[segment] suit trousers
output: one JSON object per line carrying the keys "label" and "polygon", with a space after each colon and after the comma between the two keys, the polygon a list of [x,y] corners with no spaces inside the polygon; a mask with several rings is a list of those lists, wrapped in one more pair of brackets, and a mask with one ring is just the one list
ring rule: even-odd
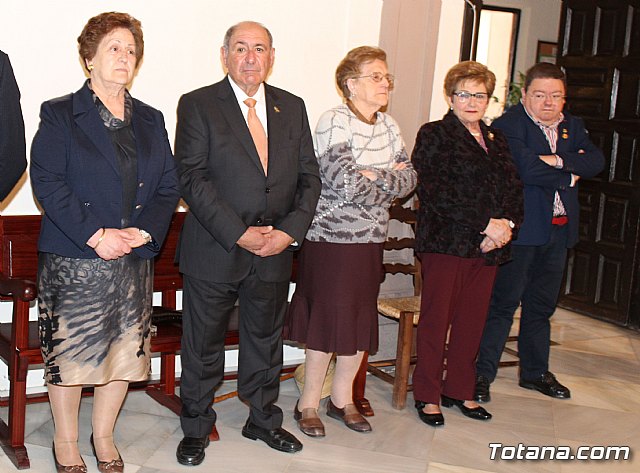
{"label": "suit trousers", "polygon": [[[484,258],[464,258],[445,254],[421,253],[423,285],[420,318],[417,330],[417,363],[413,375],[414,399],[428,403],[439,404],[441,394],[457,399],[464,400],[472,399],[475,385],[475,361],[484,325],[497,267],[486,265]],[[446,377],[442,379],[446,363]]]}
{"label": "suit trousers", "polygon": [[234,305],[239,300],[239,348],[238,389],[239,397],[250,404],[250,420],[257,426],[271,430],[280,427],[282,423],[282,410],[275,405],[279,393],[280,375],[283,361],[282,346],[282,330],[290,281],[276,282],[264,282],[253,271],[240,282],[218,283],[200,280],[184,274],[183,309],[183,328],[181,357],[182,367],[180,394],[182,400],[181,425],[185,436],[203,437],[209,434],[216,421],[216,414],[212,406],[215,390],[222,381],[224,373],[224,337]]}
{"label": "suit trousers", "polygon": [[520,361],[520,378],[530,380],[536,379],[548,371],[550,340],[550,318],[555,310],[564,272],[567,254],[568,225],[552,225],[551,235],[548,243],[542,246],[528,246],[512,245],[512,260],[499,267],[486,324],[480,347],[477,364],[477,374],[487,377],[491,382],[495,379],[502,352],[510,331],[516,309],[522,304],[518,342],[518,349]]}

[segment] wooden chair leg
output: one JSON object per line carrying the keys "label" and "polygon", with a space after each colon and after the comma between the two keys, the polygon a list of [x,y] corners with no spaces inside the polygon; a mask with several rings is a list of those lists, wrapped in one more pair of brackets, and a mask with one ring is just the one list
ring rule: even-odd
{"label": "wooden chair leg", "polygon": [[30,468],[30,462],[26,448],[24,444],[25,432],[26,408],[26,374],[29,361],[20,359],[18,352],[14,356],[12,365],[9,370],[10,388],[8,412],[8,425],[0,420],[0,443],[7,456],[18,469],[25,469]]}
{"label": "wooden chair leg", "polygon": [[413,333],[413,312],[401,312],[399,320],[396,359],[395,375],[394,379],[392,399],[392,406],[396,409],[402,410],[406,405],[407,392],[412,349]]}
{"label": "wooden chair leg", "polygon": [[353,384],[352,393],[354,401],[365,397],[365,390],[368,361],[369,356],[368,352],[365,352],[360,366],[358,371],[355,376]]}

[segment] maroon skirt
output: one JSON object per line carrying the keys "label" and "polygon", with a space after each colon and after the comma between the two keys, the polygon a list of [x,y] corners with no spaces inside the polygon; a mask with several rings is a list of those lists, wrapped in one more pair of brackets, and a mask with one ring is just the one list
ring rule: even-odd
{"label": "maroon skirt", "polygon": [[289,309],[287,338],[306,345],[310,349],[342,355],[352,355],[359,351],[377,352],[378,347],[378,323],[377,300],[380,284],[385,275],[382,264],[383,250],[383,243],[362,243],[350,244],[304,241],[298,260],[298,271],[295,291]]}

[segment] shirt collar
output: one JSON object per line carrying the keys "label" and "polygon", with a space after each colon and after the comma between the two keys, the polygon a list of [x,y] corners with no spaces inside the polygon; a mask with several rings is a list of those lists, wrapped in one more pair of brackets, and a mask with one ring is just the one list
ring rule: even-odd
{"label": "shirt collar", "polygon": [[228,78],[233,91],[239,103],[244,104],[244,99],[251,98],[255,99],[257,104],[265,104],[265,96],[264,83],[261,83],[256,93],[251,97],[248,96],[229,75]]}
{"label": "shirt collar", "polygon": [[541,128],[543,129],[547,128],[548,129],[556,129],[563,120],[564,122],[564,115],[561,111],[558,120],[550,125],[545,124],[540,121],[533,118],[521,100],[521,103],[524,110],[528,117],[537,125]]}

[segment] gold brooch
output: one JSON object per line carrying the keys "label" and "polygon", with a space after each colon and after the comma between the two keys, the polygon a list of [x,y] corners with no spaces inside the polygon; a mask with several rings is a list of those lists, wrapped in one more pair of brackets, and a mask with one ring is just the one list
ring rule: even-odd
{"label": "gold brooch", "polygon": [[494,133],[490,131],[487,134],[487,135],[489,139],[489,140],[493,141],[494,139]]}
{"label": "gold brooch", "polygon": [[276,106],[273,107],[275,112],[278,113],[280,113],[280,109]]}
{"label": "gold brooch", "polygon": [[568,139],[569,135],[568,134],[568,130],[565,128],[563,128],[562,131],[562,135],[561,135],[563,139]]}

